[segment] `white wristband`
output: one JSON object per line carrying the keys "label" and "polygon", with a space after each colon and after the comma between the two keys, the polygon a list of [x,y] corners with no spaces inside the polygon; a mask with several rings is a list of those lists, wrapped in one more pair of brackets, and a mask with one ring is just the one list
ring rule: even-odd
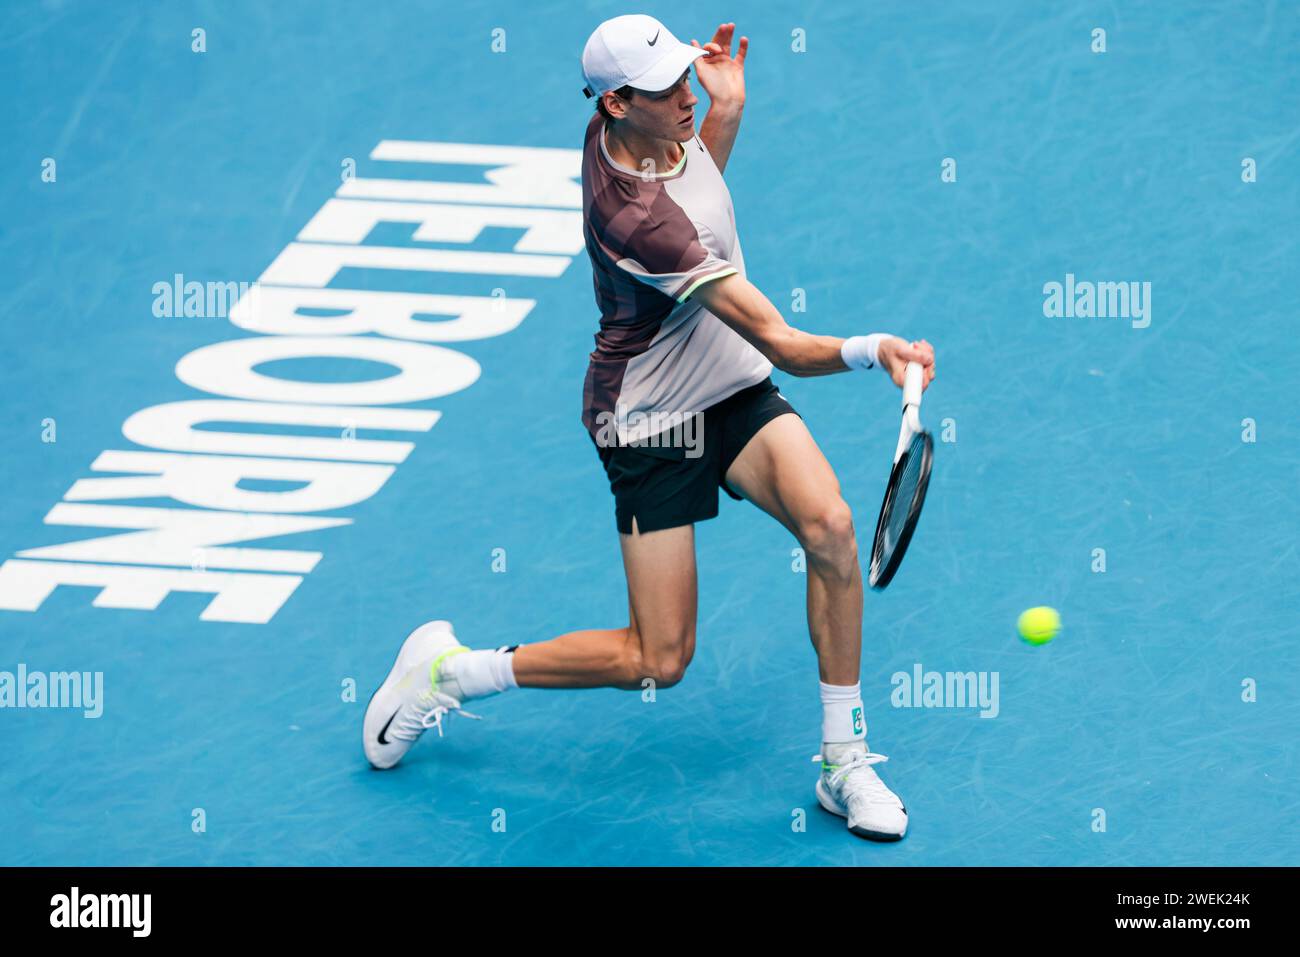
{"label": "white wristband", "polygon": [[841,348],[841,357],[848,369],[863,370],[870,369],[878,365],[878,353],[881,342],[891,336],[883,333],[874,333],[864,336],[853,336],[844,341]]}

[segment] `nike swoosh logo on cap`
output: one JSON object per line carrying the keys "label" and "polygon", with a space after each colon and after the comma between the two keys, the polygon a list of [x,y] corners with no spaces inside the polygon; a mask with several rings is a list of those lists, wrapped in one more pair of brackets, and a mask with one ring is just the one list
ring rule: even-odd
{"label": "nike swoosh logo on cap", "polygon": [[657,41],[660,31],[657,31],[653,39],[647,41],[648,45],[654,46]]}

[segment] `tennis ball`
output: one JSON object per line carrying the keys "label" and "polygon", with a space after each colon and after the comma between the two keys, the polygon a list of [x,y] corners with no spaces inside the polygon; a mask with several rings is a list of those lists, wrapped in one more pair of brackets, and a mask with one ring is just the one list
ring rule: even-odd
{"label": "tennis ball", "polygon": [[1035,646],[1045,644],[1055,637],[1060,627],[1060,616],[1054,608],[1039,606],[1023,611],[1018,619],[1017,626],[1022,639]]}

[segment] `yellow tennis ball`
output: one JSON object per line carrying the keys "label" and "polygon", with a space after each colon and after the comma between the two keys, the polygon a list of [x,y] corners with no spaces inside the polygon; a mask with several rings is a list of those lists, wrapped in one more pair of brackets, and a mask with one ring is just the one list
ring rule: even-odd
{"label": "yellow tennis ball", "polygon": [[1043,605],[1025,610],[1019,617],[1017,624],[1021,638],[1032,645],[1041,645],[1051,641],[1060,629],[1060,616],[1055,609]]}

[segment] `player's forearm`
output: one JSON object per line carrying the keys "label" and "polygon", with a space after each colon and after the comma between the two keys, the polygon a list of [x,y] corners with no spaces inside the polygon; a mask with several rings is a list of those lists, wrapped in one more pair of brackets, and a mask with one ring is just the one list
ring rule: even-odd
{"label": "player's forearm", "polygon": [[795,376],[817,376],[846,371],[848,367],[841,356],[842,338],[811,334],[790,326],[767,297],[743,276],[731,275],[705,284],[695,292],[694,298],[754,346],[779,369]]}
{"label": "player's forearm", "polygon": [[699,129],[699,136],[708,149],[719,171],[724,170],[736,139],[743,111],[744,104],[742,100],[738,102],[712,102]]}
{"label": "player's forearm", "polygon": [[797,377],[812,377],[850,371],[842,357],[843,338],[808,333],[788,326],[786,331],[770,344],[769,360],[779,369]]}

